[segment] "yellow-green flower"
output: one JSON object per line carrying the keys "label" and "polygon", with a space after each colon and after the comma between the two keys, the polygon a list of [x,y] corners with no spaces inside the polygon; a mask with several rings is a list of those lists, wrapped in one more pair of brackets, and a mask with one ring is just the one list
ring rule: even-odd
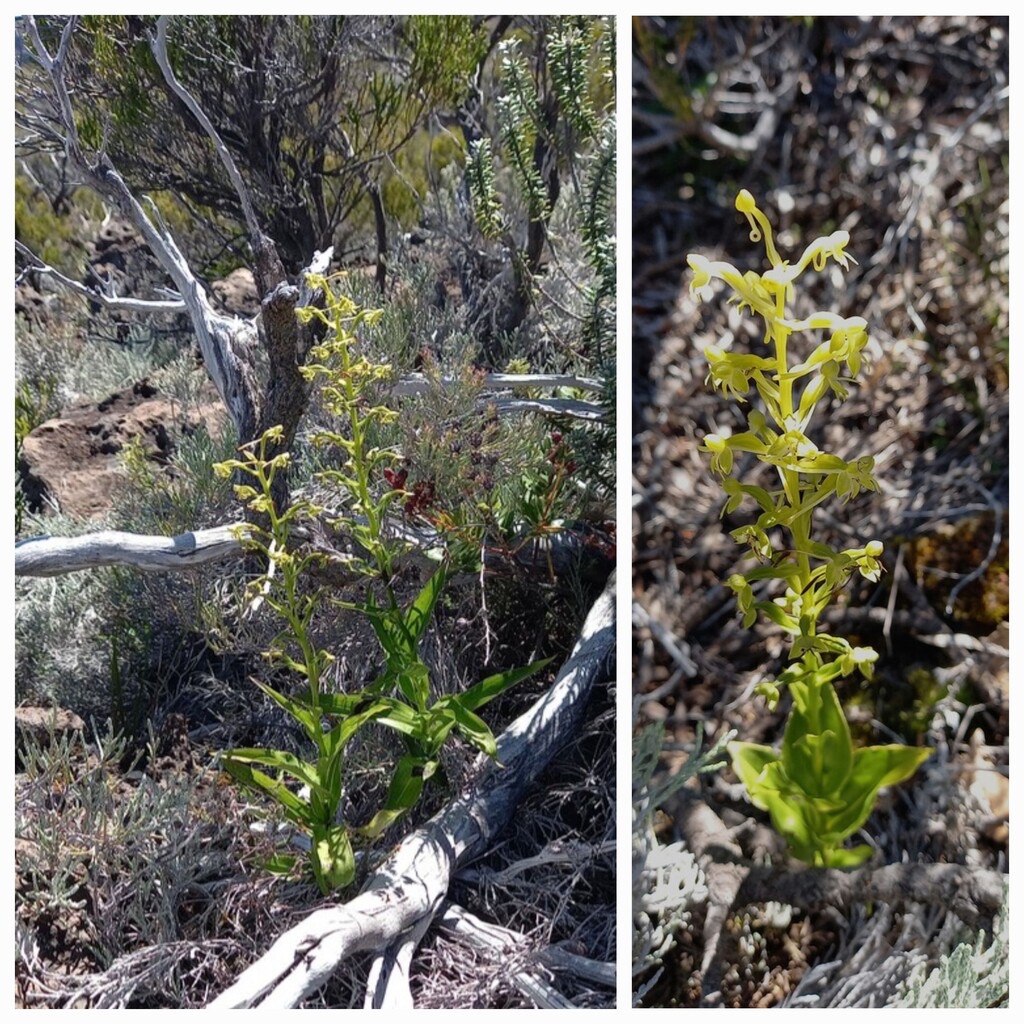
{"label": "yellow-green flower", "polygon": [[744,628],[748,628],[753,625],[756,620],[755,598],[749,582],[742,574],[733,574],[726,582],[726,586],[734,591],[739,609],[743,615]]}
{"label": "yellow-green flower", "polygon": [[726,440],[717,434],[710,434],[705,436],[700,451],[712,454],[711,465],[712,471],[726,477],[731,471],[733,464],[733,453]]}
{"label": "yellow-green flower", "polygon": [[846,463],[844,469],[836,474],[836,494],[844,503],[857,495],[861,489],[876,491],[878,487],[873,475],[874,458],[870,456],[864,456],[851,463]]}

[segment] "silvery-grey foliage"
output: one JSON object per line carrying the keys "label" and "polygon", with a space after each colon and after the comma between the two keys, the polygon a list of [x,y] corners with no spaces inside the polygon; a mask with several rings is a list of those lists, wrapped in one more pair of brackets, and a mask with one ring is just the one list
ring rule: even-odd
{"label": "silvery-grey foliage", "polygon": [[[673,935],[688,921],[690,909],[706,901],[708,892],[703,872],[692,854],[681,841],[661,845],[653,829],[654,810],[697,773],[716,769],[719,755],[729,737],[724,737],[711,750],[689,759],[679,772],[658,784],[652,781],[662,743],[663,726],[655,723],[634,736],[633,759],[633,946],[632,973],[635,979],[652,967],[659,965],[673,944]],[[634,992],[634,1003],[638,1002],[660,975],[660,969]]]}
{"label": "silvery-grey foliage", "polygon": [[980,931],[974,944],[961,942],[949,956],[940,957],[939,965],[927,973],[925,964],[919,964],[907,982],[906,989],[895,1005],[901,1007],[985,1008],[1006,1003],[1008,995],[1008,915],[1004,913],[996,918],[991,942],[985,947],[985,930]]}

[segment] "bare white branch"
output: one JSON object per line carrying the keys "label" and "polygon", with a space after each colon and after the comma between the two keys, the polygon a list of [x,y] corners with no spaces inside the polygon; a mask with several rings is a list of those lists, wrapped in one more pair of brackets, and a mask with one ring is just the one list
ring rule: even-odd
{"label": "bare white branch", "polygon": [[497,396],[493,400],[498,412],[529,412],[558,417],[563,416],[593,422],[606,422],[611,414],[602,406],[580,400],[563,398],[537,399],[527,399],[508,396]]}
{"label": "bare white branch", "polygon": [[[28,15],[26,19],[28,30],[32,40],[34,55],[50,77],[51,81],[63,83],[63,70],[70,41],[78,22],[78,16],[70,17],[64,27],[56,56],[52,58],[42,41],[34,16]],[[78,162],[83,160],[82,153],[72,106],[66,88],[56,89],[56,98],[60,109],[62,125],[66,134],[66,153]]]}
{"label": "bare white branch", "polygon": [[[173,537],[106,531],[74,537],[35,536],[18,541],[15,546],[15,576],[53,576],[112,565],[135,567],[147,571],[171,571],[190,568],[212,561],[242,555],[244,548],[235,531],[246,524],[239,523],[186,532]],[[539,538],[527,535],[516,545],[485,545],[482,554],[484,569],[513,565],[525,571],[562,574],[587,551],[585,535],[576,530],[567,529]],[[428,552],[444,544],[444,539],[435,528],[396,516],[387,519],[383,526],[387,537],[405,545],[403,558],[411,562],[431,563]],[[295,528],[293,539],[299,543],[312,543],[336,570],[342,570],[351,557],[325,544],[302,528]]]}
{"label": "bare white branch", "polygon": [[[571,1009],[575,1007],[538,971],[527,969],[528,961],[535,958],[530,952],[526,936],[482,919],[457,905],[446,901],[443,912],[438,919],[439,926],[488,959],[501,963],[503,970],[511,970],[512,984],[539,1009]],[[518,968],[514,965],[517,959],[523,961],[523,966]]]}
{"label": "bare white branch", "polygon": [[126,565],[149,571],[187,568],[242,554],[243,546],[240,536],[249,528],[244,522],[201,530],[191,531],[171,537],[148,536],[116,531],[104,531],[80,537],[55,537],[44,535],[25,539],[15,544],[15,576],[54,576],[76,571],[114,565]]}
{"label": "bare white branch", "polygon": [[[599,392],[603,385],[598,379],[562,374],[550,374],[530,373],[522,374],[500,373],[487,373],[482,379],[482,387],[507,389],[522,388],[554,388],[563,387],[583,391]],[[401,396],[423,394],[435,386],[424,374],[416,373],[404,376],[392,390],[394,394]],[[455,377],[441,377],[441,385],[456,383]]]}
{"label": "bare white branch", "polygon": [[172,280],[191,319],[206,367],[231,417],[240,438],[249,439],[253,436],[257,415],[253,373],[247,354],[255,345],[257,337],[255,322],[223,316],[215,312],[205,291],[148,198],[149,214],[104,153],[90,160],[82,150],[75,125],[74,109],[63,75],[63,63],[76,23],[73,17],[65,25],[57,58],[50,58],[32,18],[28,25],[36,57],[48,74],[61,119],[66,151],[70,160],[93,188],[114,205],[135,227]]}
{"label": "bare white branch", "polygon": [[186,305],[182,299],[158,300],[148,300],[123,297],[112,295],[95,288],[91,288],[68,277],[44,261],[20,241],[15,240],[15,248],[33,263],[32,269],[41,274],[48,276],[65,288],[90,300],[101,304],[107,308],[146,314],[159,313],[177,313],[186,311]]}
{"label": "bare white branch", "polygon": [[[511,394],[495,394],[488,392],[488,388],[512,389],[529,387],[533,388],[566,387],[594,391],[600,390],[601,383],[595,379],[553,374],[523,374],[487,373],[482,380],[484,391],[477,403],[480,407],[493,402],[497,411],[506,413],[529,412],[552,416],[563,416],[593,422],[606,422],[609,418],[609,411],[599,404],[573,398],[526,398]],[[436,386],[422,374],[410,374],[402,378],[391,387],[391,394],[397,397],[406,397],[424,394]],[[442,378],[441,384],[454,383],[454,378]]]}
{"label": "bare white branch", "polygon": [[410,986],[411,958],[433,920],[431,915],[424,915],[409,932],[403,935],[385,951],[374,956],[368,976],[364,1009],[406,1010],[415,1008]]}

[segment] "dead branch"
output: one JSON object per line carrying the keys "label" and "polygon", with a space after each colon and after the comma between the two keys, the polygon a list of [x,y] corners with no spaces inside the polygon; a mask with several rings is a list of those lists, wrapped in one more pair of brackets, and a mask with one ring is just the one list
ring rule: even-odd
{"label": "dead branch", "polygon": [[830,906],[843,910],[857,904],[876,903],[920,903],[946,907],[971,928],[988,927],[992,917],[1003,909],[1006,875],[998,871],[945,863],[898,863],[876,868],[868,867],[848,871],[833,869],[804,869],[796,871],[757,867],[750,867],[736,897],[736,906],[772,900],[804,907]]}
{"label": "dead branch", "polygon": [[147,314],[156,313],[177,313],[186,312],[186,305],[180,298],[163,300],[142,299],[117,296],[112,290],[106,291],[85,285],[68,277],[44,261],[26,245],[15,239],[15,249],[29,260],[33,271],[39,274],[52,277],[58,284],[92,301],[111,309]]}
{"label": "dead branch", "polygon": [[576,733],[593,685],[608,676],[608,662],[615,645],[615,572],[587,617],[575,647],[550,690],[498,737],[498,761],[487,765],[480,780],[468,794],[457,799],[425,825],[406,837],[369,880],[363,892],[345,904],[325,907],[279,937],[266,954],[248,968],[210,1007],[292,1007],[324,984],[345,958],[362,951],[387,949],[424,918],[432,918],[440,907],[456,867],[484,853],[511,817],[521,797],[561,746]]}
{"label": "dead branch", "polygon": [[[773,92],[763,87],[757,94],[731,91],[726,82],[720,82],[705,100],[693,95],[693,110],[684,116],[680,111],[669,114],[651,113],[638,106],[633,109],[633,119],[651,130],[652,134],[633,143],[632,154],[636,159],[663,147],[675,144],[680,138],[693,135],[722,152],[737,158],[746,160],[755,157],[762,152],[774,136],[780,123],[792,104],[800,81],[799,73],[791,72],[782,78]],[[717,114],[748,115],[757,112],[757,119],[752,129],[740,134],[721,127],[713,120]],[[633,77],[657,95],[660,91],[641,61],[633,61]]]}
{"label": "dead branch", "polygon": [[511,975],[512,984],[538,1008],[549,1009],[570,1009],[575,1007],[554,986],[535,969],[529,969],[529,961],[536,958],[529,949],[527,936],[484,920],[455,904],[447,901],[437,919],[441,930],[453,936],[476,951]]}
{"label": "dead branch", "polygon": [[162,571],[188,568],[242,554],[243,546],[238,532],[247,530],[247,523],[236,523],[203,530],[191,531],[171,537],[148,536],[117,531],[106,531],[78,537],[55,537],[44,535],[20,540],[15,547],[15,576],[56,576],[71,572],[108,566],[125,565],[148,571]]}
{"label": "dead branch", "polygon": [[415,1008],[410,986],[410,973],[412,957],[431,923],[431,917],[425,914],[409,931],[387,949],[377,953],[374,957],[368,977],[364,1009],[391,1009],[402,1010]]}
{"label": "dead branch", "polygon": [[[580,390],[599,391],[602,385],[598,380],[559,374],[525,374],[487,373],[482,380],[483,390],[477,404],[481,406],[492,404],[499,413],[533,412],[543,415],[564,416],[594,422],[606,422],[610,417],[609,411],[600,404],[572,398],[525,398],[515,394],[495,394],[493,389],[510,390],[521,388],[551,388],[566,387]],[[425,394],[436,385],[421,373],[405,375],[391,387],[391,394],[398,398]],[[442,378],[440,384],[454,382],[454,378]]]}
{"label": "dead branch", "polygon": [[[482,387],[509,389],[529,387],[539,388],[560,387],[596,392],[601,390],[603,384],[597,379],[564,374],[552,374],[536,373],[516,374],[492,372],[484,375],[482,379]],[[434,386],[422,372],[405,375],[391,390],[397,396],[408,396],[426,393]],[[456,383],[455,377],[441,378],[440,384]]]}
{"label": "dead branch", "polygon": [[573,1008],[573,1004],[562,995],[555,986],[530,964],[538,964],[553,971],[611,988],[615,988],[615,965],[573,953],[560,946],[548,946],[535,950],[530,948],[530,939],[522,933],[485,921],[461,907],[446,900],[437,919],[439,929],[472,948],[505,971],[510,971],[512,984],[538,1008]]}
{"label": "dead branch", "polygon": [[494,404],[499,412],[532,412],[553,416],[565,416],[592,422],[608,422],[611,414],[606,408],[592,403],[569,398],[527,399],[500,396],[493,399]]}
{"label": "dead branch", "polygon": [[685,791],[680,791],[680,798],[682,802],[680,829],[689,848],[697,858],[704,872],[708,890],[707,909],[704,930],[704,953],[701,966],[705,1002],[711,1005],[718,990],[723,958],[717,955],[725,924],[750,867],[744,865],[742,851],[729,831],[711,808]]}
{"label": "dead branch", "polygon": [[571,952],[561,946],[551,946],[541,951],[537,956],[537,960],[553,971],[570,974],[577,978],[612,989],[616,987],[616,966],[614,962],[600,961]]}
{"label": "dead branch", "polygon": [[946,907],[971,928],[987,927],[992,917],[1004,908],[1006,876],[997,871],[945,863],[902,863],[848,870],[805,868],[790,870],[781,867],[752,865],[718,815],[692,793],[682,792],[677,815],[680,829],[705,872],[709,891],[707,915],[704,928],[703,987],[705,1003],[716,1003],[723,957],[718,954],[724,924],[730,914],[748,905],[773,901],[809,909],[829,906],[843,912],[857,905],[915,903]]}
{"label": "dead branch", "polygon": [[150,39],[152,52],[170,90],[187,108],[214,144],[218,157],[223,165],[239,198],[248,231],[254,238],[262,233],[249,195],[234,160],[205,112],[194,98],[179,82],[171,66],[167,52],[167,33],[168,15],[158,16],[156,36]]}
{"label": "dead branch", "polygon": [[[210,139],[239,198],[255,260],[255,277],[263,302],[263,325],[270,370],[266,394],[261,393],[255,369],[255,353],[258,342],[257,320],[226,316],[217,313],[153,203],[147,199],[148,210],[139,202],[104,151],[87,154],[77,132],[73,106],[64,77],[64,66],[77,19],[66,22],[56,56],[50,56],[33,18],[28,15],[26,22],[33,53],[48,76],[60,125],[49,130],[63,146],[70,162],[85,181],[135,226],[164,270],[169,274],[180,297],[181,309],[189,314],[206,367],[242,442],[249,441],[274,425],[284,426],[283,448],[289,446],[307,402],[309,385],[298,370],[312,341],[311,329],[301,329],[295,315],[296,306],[316,301],[305,282],[305,271],[298,287],[288,283],[275,244],[261,231],[251,198],[233,158],[205,112],[175,76],[167,54],[167,16],[158,19],[156,35],[150,39],[152,51],[170,92],[189,112]],[[316,253],[307,271],[325,273],[331,257],[331,250]],[[280,497],[286,497],[286,479],[280,476]]]}
{"label": "dead branch", "polygon": [[[168,16],[158,17],[156,37],[151,39],[151,47],[169,89],[187,108],[212,142],[240,201],[255,259],[255,281],[262,300],[263,326],[269,365],[268,383],[259,410],[254,436],[262,436],[270,427],[280,426],[283,432],[278,448],[287,451],[291,446],[299,423],[308,403],[309,383],[302,375],[301,368],[312,341],[314,327],[300,327],[295,308],[310,301],[306,273],[326,273],[332,249],[325,254],[317,252],[313,262],[300,276],[301,288],[288,283],[276,244],[262,231],[249,193],[231,153],[202,107],[175,76],[167,54],[167,34]],[[288,504],[288,475],[282,472],[275,479],[274,497],[280,508]],[[238,434],[245,441],[249,436]]]}
{"label": "dead branch", "polygon": [[[15,576],[56,576],[78,571],[116,565],[133,567],[146,571],[174,571],[245,554],[244,545],[237,532],[250,524],[238,523],[187,532],[171,537],[108,530],[76,537],[35,536],[15,542]],[[517,545],[487,545],[483,552],[485,568],[496,571],[512,566],[524,572],[558,578],[575,566],[608,562],[611,558],[589,539],[600,539],[600,534],[592,534],[585,523],[539,538],[528,538]],[[324,565],[311,567],[313,574],[333,583],[351,582],[350,553],[335,546],[344,543],[344,538],[329,539],[319,528],[296,527],[292,536],[298,545],[308,545],[322,556]],[[444,542],[436,530],[393,517],[385,525],[389,537],[406,545],[411,558]]]}
{"label": "dead branch", "polygon": [[25,16],[34,55],[47,74],[61,118],[62,141],[70,162],[87,183],[133,224],[173,282],[189,314],[206,367],[241,439],[248,440],[255,436],[257,413],[256,382],[249,356],[257,341],[255,322],[217,314],[151,200],[147,213],[105,153],[101,152],[90,158],[82,147],[77,131],[73,107],[63,74],[67,50],[78,19],[72,18],[65,25],[57,55],[52,57],[44,45],[33,17]]}

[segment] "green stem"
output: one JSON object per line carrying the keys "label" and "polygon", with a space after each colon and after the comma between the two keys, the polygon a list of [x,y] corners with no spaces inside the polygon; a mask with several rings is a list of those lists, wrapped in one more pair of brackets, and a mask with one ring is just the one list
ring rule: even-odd
{"label": "green stem", "polygon": [[[366,452],[366,436],[365,429],[367,418],[360,417],[358,405],[361,389],[357,388],[353,379],[350,343],[340,345],[342,368],[341,378],[351,433],[352,443],[350,458],[354,472],[356,506],[366,518],[371,553],[379,568],[386,585],[391,579],[391,561],[386,546],[381,543],[382,523],[371,494],[369,476],[371,467]],[[335,325],[335,329],[340,337],[345,326],[338,320]]]}
{"label": "green stem", "polygon": [[[789,376],[787,344],[790,331],[777,321],[785,317],[784,292],[780,290],[776,296],[776,321],[768,326],[775,348],[776,379],[779,389],[780,430],[785,431],[794,412],[793,399],[793,381]],[[793,539],[800,580],[800,592],[804,591],[809,584],[811,568],[807,551],[810,540],[811,513],[797,515],[790,528]],[[796,470],[779,469],[787,504],[792,511],[801,507],[800,475]]]}

